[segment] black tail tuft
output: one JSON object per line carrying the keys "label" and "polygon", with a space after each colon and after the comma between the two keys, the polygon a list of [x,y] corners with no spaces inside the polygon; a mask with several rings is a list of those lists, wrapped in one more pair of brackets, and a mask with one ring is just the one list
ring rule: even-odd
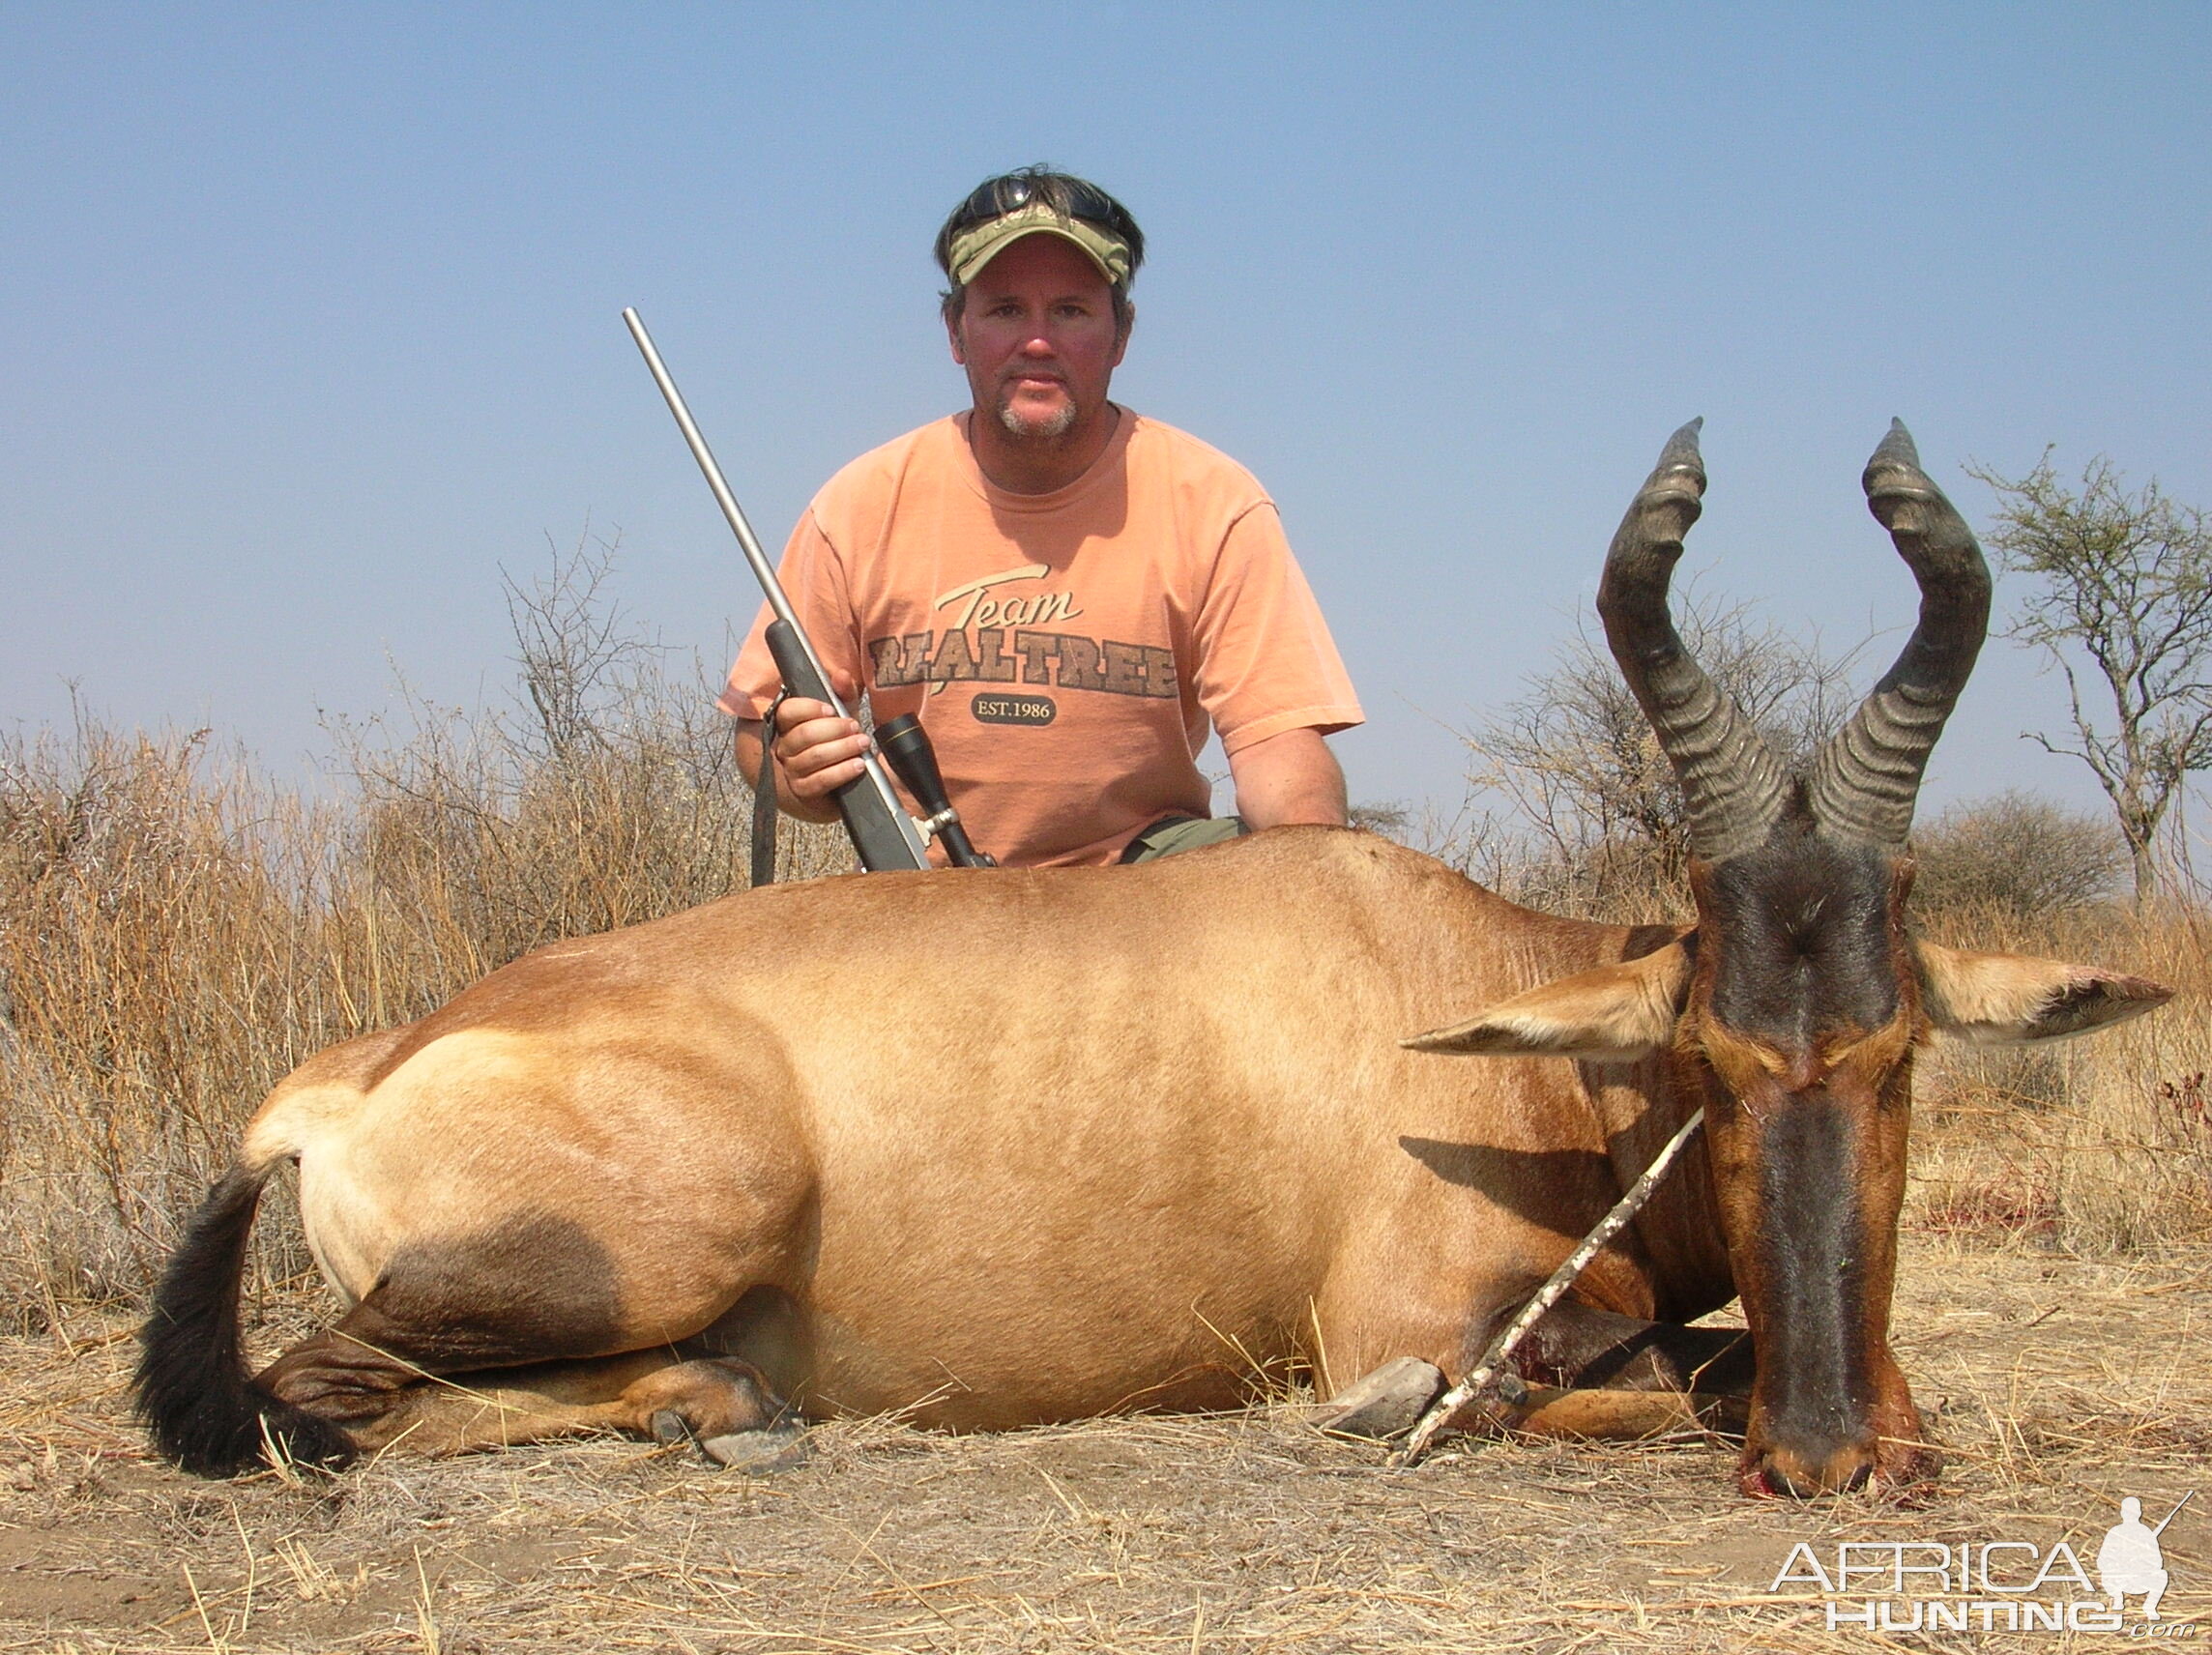
{"label": "black tail tuft", "polygon": [[136,1411],[149,1428],[157,1449],[185,1469],[209,1478],[235,1475],[265,1464],[271,1446],[292,1463],[337,1469],[353,1461],[356,1446],[341,1429],[258,1389],[247,1378],[239,1329],[239,1292],[248,1236],[264,1176],[235,1167],[208,1195],[163,1276],[141,1338],[142,1352],[134,1382]]}

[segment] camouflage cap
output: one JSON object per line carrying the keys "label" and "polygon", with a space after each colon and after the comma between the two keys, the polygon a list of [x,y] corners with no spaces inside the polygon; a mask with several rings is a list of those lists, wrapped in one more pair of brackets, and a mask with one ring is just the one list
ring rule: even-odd
{"label": "camouflage cap", "polygon": [[1015,241],[1035,233],[1057,236],[1081,249],[1112,286],[1125,287],[1130,272],[1130,249],[1121,239],[1088,220],[1062,216],[1045,203],[1033,202],[958,233],[950,242],[948,261],[952,279],[964,287],[1001,251]]}

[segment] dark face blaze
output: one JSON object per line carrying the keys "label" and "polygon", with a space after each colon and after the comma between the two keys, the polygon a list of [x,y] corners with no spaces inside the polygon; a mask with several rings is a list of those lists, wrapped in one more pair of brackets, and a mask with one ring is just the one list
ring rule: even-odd
{"label": "dark face blaze", "polygon": [[1918,1444],[1918,1414],[1886,1340],[1909,1122],[1910,1053],[1926,1023],[1903,921],[1910,860],[1875,845],[1832,838],[1793,811],[1755,849],[1716,863],[1693,863],[1692,882],[1700,917],[1697,963],[1675,1054],[1680,1082],[1703,1098],[1722,1223],[1758,1357],[1752,1412],[1738,1476],[1746,1493],[1801,1495],[1920,1481],[1936,1470],[1934,1457]]}

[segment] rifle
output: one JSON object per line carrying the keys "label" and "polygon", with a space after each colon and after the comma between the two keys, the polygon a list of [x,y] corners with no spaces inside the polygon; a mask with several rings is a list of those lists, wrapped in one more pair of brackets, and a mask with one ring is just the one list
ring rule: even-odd
{"label": "rifle", "polygon": [[[862,753],[863,773],[832,794],[862,866],[869,871],[927,868],[926,846],[933,835],[945,844],[948,859],[958,866],[995,865],[972,845],[946,795],[928,736],[911,713],[889,721],[877,734],[877,743],[929,816],[919,822],[906,813],[875,751]],[[827,703],[841,717],[853,716],[832,690],[821,663],[774,572],[635,309],[625,308],[623,316],[774,615],[764,635],[787,694]],[[763,730],[764,754],[756,806],[753,883],[757,886],[773,880],[773,710]]]}
{"label": "rifle", "polygon": [[2184,1496],[2160,1524],[2150,1530],[2154,1539],[2158,1537],[2194,1496],[2195,1489],[2185,1492]]}

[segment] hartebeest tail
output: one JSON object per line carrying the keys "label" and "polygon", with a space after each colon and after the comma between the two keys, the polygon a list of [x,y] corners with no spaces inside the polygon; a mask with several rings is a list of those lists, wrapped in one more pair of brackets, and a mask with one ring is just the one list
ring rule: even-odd
{"label": "hartebeest tail", "polygon": [[341,1467],[355,1458],[355,1445],[339,1427],[278,1399],[249,1382],[240,1333],[240,1289],[249,1234],[269,1170],[237,1166],[216,1185],[191,1220],[185,1239],[162,1276],[146,1327],[135,1383],[136,1408],[160,1452],[187,1469],[207,1476],[231,1476],[261,1465],[272,1450],[294,1463]]}

